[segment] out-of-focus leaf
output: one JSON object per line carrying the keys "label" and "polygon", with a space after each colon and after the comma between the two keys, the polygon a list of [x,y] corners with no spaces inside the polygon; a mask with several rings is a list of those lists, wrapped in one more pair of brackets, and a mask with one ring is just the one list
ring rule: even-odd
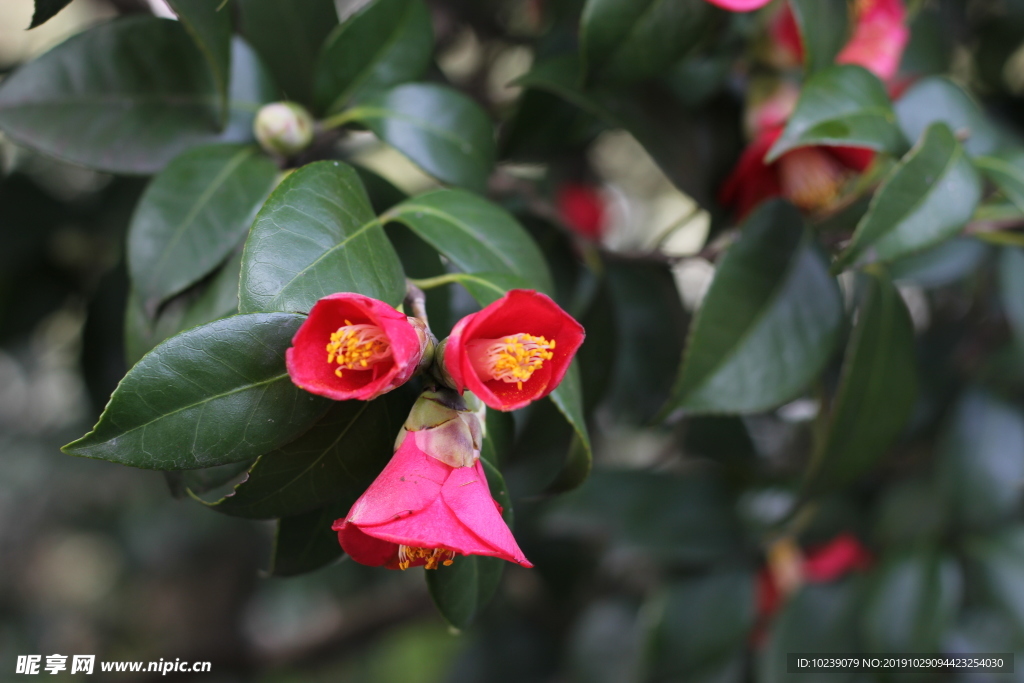
{"label": "out-of-focus leaf", "polygon": [[294,2],[282,2],[278,0],[237,0],[240,11],[242,33],[263,59],[287,98],[308,105],[313,104],[314,76],[318,53],[325,40],[338,23],[338,17],[333,0],[302,0]]}
{"label": "out-of-focus leaf", "polygon": [[836,56],[846,43],[848,31],[848,17],[849,9],[846,0],[788,0],[797,24],[803,49],[805,67],[810,74],[832,65]]}
{"label": "out-of-focus leaf", "polygon": [[35,7],[31,23],[29,29],[34,28],[46,22],[54,16],[67,5],[69,4],[71,0],[35,0]]}
{"label": "out-of-focus leaf", "polygon": [[922,139],[891,172],[873,199],[868,212],[860,222],[849,246],[839,259],[836,267],[844,267],[871,253],[880,261],[889,261],[937,244],[956,235],[971,218],[981,197],[981,180],[953,133],[943,123],[931,126]]}
{"label": "out-of-focus leaf", "polygon": [[897,124],[896,117],[884,86],[874,75],[862,67],[853,65],[838,65],[823,69],[809,78],[802,88],[800,98],[781,136],[766,156],[766,161],[774,161],[786,152],[799,147],[818,145],[862,147],[894,154],[902,153],[906,144]]}
{"label": "out-of-focus leaf", "polygon": [[461,270],[469,274],[486,273],[506,273],[520,278],[532,288],[551,294],[553,290],[552,280],[543,256],[533,240],[512,216],[496,205],[468,192],[459,190],[438,190],[413,197],[397,205],[381,216],[381,222],[396,221],[404,224]]}
{"label": "out-of-focus leaf", "polygon": [[883,273],[870,273],[865,276],[866,291],[846,353],[840,384],[824,438],[821,443],[805,487],[809,492],[844,486],[863,474],[873,466],[900,433],[913,408],[917,387],[915,364],[913,323],[899,293]]}
{"label": "out-of-focus leaf", "polygon": [[938,473],[943,486],[948,514],[962,526],[983,529],[1008,518],[1020,508],[1024,470],[1024,417],[1017,408],[979,391],[971,391],[962,397],[951,415],[938,452]]}
{"label": "out-of-focus leaf", "polygon": [[1018,343],[1024,348],[1024,249],[1011,247],[1006,247],[1001,252],[999,262],[999,275],[1000,291],[1004,312]]}
{"label": "out-of-focus leaf", "polygon": [[336,502],[350,507],[374,480],[391,458],[396,437],[412,403],[401,391],[399,397],[393,393],[372,401],[356,401],[334,402],[327,414],[298,439],[259,457],[245,480],[236,486],[234,492],[211,505],[213,509],[229,515],[259,519],[285,517],[306,512]]}
{"label": "out-of-focus leaf", "polygon": [[680,373],[664,413],[681,408],[693,413],[744,413],[762,411],[791,400],[817,375],[833,352],[842,320],[843,307],[838,286],[796,209],[780,201],[763,204],[744,225],[740,237],[722,259],[708,293],[694,321]]}
{"label": "out-of-focus leaf", "polygon": [[130,226],[127,246],[129,271],[133,286],[146,306],[154,308],[167,299],[199,281],[220,265],[243,239],[277,175],[277,166],[254,147],[234,145],[214,145],[193,149],[175,159],[151,183],[138,204]]}
{"label": "out-of-focus leaf", "polygon": [[112,461],[143,468],[169,470],[202,468],[246,460],[289,442],[312,425],[329,408],[330,402],[302,391],[293,384],[284,366],[284,352],[304,316],[283,314],[260,314],[230,317],[183,333],[158,346],[130,370],[114,393],[93,431],[62,449],[68,454]]}
{"label": "out-of-focus leaf", "polygon": [[395,148],[427,172],[443,182],[467,188],[479,193],[484,193],[496,155],[494,133],[490,118],[474,101],[453,89],[436,84],[416,83],[401,85],[367,97],[357,106],[345,112],[345,117],[363,124],[382,140]]}
{"label": "out-of-focus leaf", "polygon": [[180,22],[150,17],[133,17],[102,24],[73,37],[9,75],[0,88],[0,127],[17,142],[64,160],[115,173],[152,174],[163,168],[171,159],[190,147],[215,141],[236,142],[250,140],[254,112],[268,92],[262,73],[247,47],[237,42],[232,57],[231,107],[227,128],[220,134],[216,86],[204,58]]}
{"label": "out-of-focus leaf", "polygon": [[870,652],[939,652],[943,643],[945,633],[951,625],[960,605],[963,582],[961,571],[955,559],[933,550],[915,550],[911,551],[899,551],[887,558],[876,572],[866,598],[862,626],[866,650]]}
{"label": "out-of-focus leaf", "polygon": [[[760,657],[758,680],[768,683],[779,683],[789,680],[787,654],[797,652],[848,653],[860,652],[857,638],[859,595],[858,585],[849,580],[838,583],[806,585],[789,598],[772,623],[768,642]],[[814,673],[815,683],[829,683],[850,681],[855,677],[848,673]]]}
{"label": "out-of-focus leaf", "polygon": [[655,620],[648,638],[649,666],[653,680],[696,680],[741,656],[755,617],[755,577],[747,572],[727,571],[694,578],[678,580],[668,585],[648,606]]}
{"label": "out-of-focus leaf", "polygon": [[896,260],[889,264],[888,270],[893,280],[901,284],[906,283],[928,288],[944,286],[961,279],[978,269],[991,249],[978,240],[968,237],[955,237],[925,250]]}
{"label": "out-of-focus leaf", "polygon": [[916,141],[936,122],[945,123],[957,137],[964,140],[963,147],[972,156],[993,154],[999,147],[1000,141],[998,132],[973,99],[959,87],[944,77],[929,77],[919,81],[900,97],[895,107],[900,126],[907,139],[912,143]]}
{"label": "out-of-focus leaf", "polygon": [[279,519],[277,526],[272,553],[269,574],[276,577],[290,577],[310,572],[325,566],[340,558],[343,554],[336,532],[331,529],[333,522],[345,516],[349,508],[338,504]]}
{"label": "out-of-focus leaf", "polygon": [[907,544],[937,541],[943,532],[948,514],[944,507],[944,503],[939,486],[930,478],[921,478],[897,483],[888,488],[876,509],[876,516],[874,537],[881,545],[902,547]]}
{"label": "out-of-focus leaf", "polygon": [[1018,638],[1024,634],[1024,585],[1020,578],[1024,572],[1024,527],[1015,525],[988,536],[973,539],[967,548],[968,554],[979,580],[977,584],[994,608],[1001,612],[1012,622]]}
{"label": "out-of-focus leaf", "polygon": [[240,287],[240,312],[247,313],[261,311],[307,312],[317,300],[329,294],[344,291],[356,292],[397,306],[404,297],[405,283],[400,261],[372,210],[361,182],[352,167],[336,161],[323,161],[304,166],[287,177],[272,193],[257,216],[245,246]]}
{"label": "out-of-focus leaf", "polygon": [[580,28],[581,51],[588,79],[592,80],[599,77],[603,79],[627,81],[657,77],[687,53],[704,35],[711,12],[708,4],[702,0],[588,0],[582,12]]}
{"label": "out-of-focus leaf", "polygon": [[315,79],[315,95],[317,107],[328,114],[338,111],[348,102],[364,94],[380,90],[419,78],[429,64],[433,48],[433,32],[429,12],[421,0],[374,0],[358,10],[333,31],[325,43],[317,61]]}
{"label": "out-of-focus leaf", "polygon": [[631,470],[598,470],[593,472],[581,487],[555,501],[546,521],[551,532],[593,535],[609,538],[622,545],[643,550],[667,561],[693,564],[711,562],[735,549],[738,542],[738,528],[731,505],[717,476],[703,471],[692,471],[684,475]]}
{"label": "out-of-focus leaf", "polygon": [[169,4],[192,37],[208,65],[219,95],[222,121],[226,119],[228,111],[228,91],[231,68],[231,38],[232,34],[231,9],[228,1],[214,2],[207,0],[168,0]]}
{"label": "out-of-focus leaf", "polygon": [[974,159],[975,166],[1002,191],[1002,192],[1019,210],[1024,211],[1024,151],[1017,149],[995,152],[990,156],[980,156]]}
{"label": "out-of-focus leaf", "polygon": [[[426,572],[427,584],[437,609],[451,626],[461,630],[467,628],[492,599],[497,589],[504,571],[506,561],[496,557],[472,556],[457,556],[449,567],[442,566]],[[511,529],[513,525],[513,516],[511,502],[501,473],[487,461],[482,460],[491,494],[503,509],[502,517]]]}

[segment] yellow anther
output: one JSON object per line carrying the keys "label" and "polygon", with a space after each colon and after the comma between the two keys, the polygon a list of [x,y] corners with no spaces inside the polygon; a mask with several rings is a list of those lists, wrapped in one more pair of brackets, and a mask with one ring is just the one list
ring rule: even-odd
{"label": "yellow anther", "polygon": [[419,560],[425,560],[424,569],[436,569],[440,565],[449,566],[453,563],[455,555],[454,551],[441,548],[423,548],[404,545],[400,545],[398,550],[399,564],[399,568],[402,570],[408,569],[412,562]]}
{"label": "yellow anther", "polygon": [[518,333],[498,339],[475,340],[469,343],[467,348],[472,365],[482,377],[516,384],[520,390],[524,382],[529,380],[533,373],[542,367],[545,361],[552,359],[555,340],[548,340],[542,336],[535,336],[525,333]]}
{"label": "yellow anther", "polygon": [[328,364],[337,363],[339,367],[335,369],[335,373],[340,379],[343,370],[366,369],[375,364],[390,357],[391,353],[389,341],[381,328],[370,324],[352,324],[350,320],[345,320],[345,324],[330,335],[330,340],[326,347]]}

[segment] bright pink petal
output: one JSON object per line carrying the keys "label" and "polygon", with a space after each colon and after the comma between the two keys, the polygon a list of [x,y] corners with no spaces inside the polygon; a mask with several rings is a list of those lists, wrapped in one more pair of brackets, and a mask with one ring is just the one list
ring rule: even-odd
{"label": "bright pink petal", "polygon": [[836,63],[860,65],[873,72],[883,81],[888,81],[896,75],[902,56],[910,35],[905,23],[906,13],[902,0],[865,0],[862,5],[865,9],[858,14],[853,36],[836,58]]}
{"label": "bright pink petal", "polygon": [[418,448],[413,438],[406,438],[382,472],[352,507],[345,520],[363,527],[383,524],[424,510],[440,497],[443,486],[453,468],[428,455]]}
{"label": "bright pink petal", "polygon": [[807,552],[803,567],[804,573],[809,581],[822,582],[827,582],[835,580],[855,570],[863,570],[869,567],[873,560],[872,556],[856,537],[845,532],[824,545]]}
{"label": "bright pink petal", "polygon": [[738,12],[745,12],[759,9],[767,4],[772,0],[707,0],[715,5],[728,10]]}
{"label": "bright pink petal", "polygon": [[600,240],[604,232],[606,224],[605,205],[604,200],[599,191],[592,186],[581,183],[567,183],[562,185],[557,194],[556,200],[559,213],[564,223],[580,236],[593,241]]}
{"label": "bright pink petal", "polygon": [[398,545],[372,537],[364,533],[355,525],[344,520],[337,520],[332,527],[338,534],[339,543],[346,554],[358,563],[370,566],[386,566],[397,563]]}
{"label": "bright pink petal", "polygon": [[789,3],[785,2],[777,14],[773,17],[769,27],[772,43],[784,52],[788,62],[798,66],[803,63],[804,59],[803,43],[795,16]]}
{"label": "bright pink petal", "polygon": [[849,168],[859,173],[865,171],[871,164],[875,158],[876,152],[872,149],[853,147],[827,147],[828,151],[832,154],[842,163]]}
{"label": "bright pink petal", "polygon": [[782,190],[777,168],[764,162],[765,156],[782,132],[782,127],[762,131],[744,151],[739,160],[719,191],[719,200],[723,205],[732,207],[740,219],[758,204],[767,199],[782,195]]}
{"label": "bright pink petal", "polygon": [[498,557],[530,567],[531,565],[517,544],[510,530],[500,515],[499,509],[491,495],[482,463],[478,461],[473,467],[455,469],[442,490],[442,499],[463,525],[495,550]]}

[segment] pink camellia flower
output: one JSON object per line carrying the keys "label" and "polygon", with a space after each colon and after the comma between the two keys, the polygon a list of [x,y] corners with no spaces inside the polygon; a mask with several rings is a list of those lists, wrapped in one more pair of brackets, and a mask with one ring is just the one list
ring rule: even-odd
{"label": "pink camellia flower", "polygon": [[767,4],[772,0],[707,0],[712,4],[731,11],[740,12],[745,12],[759,9]]}
{"label": "pink camellia flower", "polygon": [[556,199],[558,211],[564,223],[580,236],[592,241],[599,241],[603,235],[606,225],[606,216],[604,199],[595,187],[582,183],[566,183],[559,188]]}
{"label": "pink camellia flower", "polygon": [[312,393],[338,400],[370,400],[405,383],[417,369],[430,344],[430,338],[423,323],[398,311],[384,302],[356,293],[343,292],[326,296],[315,303],[306,321],[299,327],[286,354],[286,366],[292,381],[298,386]]}
{"label": "pink camellia flower", "polygon": [[840,146],[813,146],[799,148],[788,152],[772,163],[764,163],[764,157],[781,134],[784,127],[779,126],[760,132],[744,152],[719,192],[719,199],[722,204],[733,208],[741,218],[762,201],[777,196],[784,197],[806,212],[825,209],[837,198],[844,183],[853,175],[864,171],[874,159],[874,150]]}
{"label": "pink camellia flower", "polygon": [[501,508],[491,495],[479,454],[479,425],[475,414],[445,407],[443,393],[425,392],[414,407],[399,439],[397,450],[388,465],[355,503],[346,517],[335,522],[332,529],[338,532],[339,543],[348,555],[361,564],[397,569],[421,566],[430,569],[452,564],[456,556],[478,555],[496,557],[528,567],[533,566],[526,558],[501,516]]}
{"label": "pink camellia flower", "polygon": [[486,406],[503,411],[516,410],[551,393],[562,380],[585,335],[584,328],[549,297],[532,290],[511,290],[506,295],[478,312],[465,317],[457,323],[447,341],[444,351],[444,367],[458,391],[471,390]]}

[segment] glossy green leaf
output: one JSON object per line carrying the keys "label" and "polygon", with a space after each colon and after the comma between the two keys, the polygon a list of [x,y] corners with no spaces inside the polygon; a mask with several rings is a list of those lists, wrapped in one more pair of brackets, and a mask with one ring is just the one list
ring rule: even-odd
{"label": "glossy green leaf", "polygon": [[547,493],[558,493],[570,490],[582,484],[589,475],[592,467],[592,448],[583,411],[583,399],[578,362],[574,360],[562,382],[550,395],[552,401],[573,428],[575,434],[564,463],[559,473],[547,489]]}
{"label": "glossy green leaf", "polygon": [[684,56],[703,37],[711,14],[709,5],[703,0],[588,0],[584,7],[580,22],[580,40],[583,59],[588,77],[625,81],[652,78],[663,74],[665,70]]}
{"label": "glossy green leaf", "polygon": [[283,314],[259,314],[230,317],[186,332],[163,342],[132,368],[118,386],[93,431],[62,449],[68,454],[112,461],[137,467],[167,470],[202,468],[250,459],[287,443],[309,428],[329,408],[330,402],[302,391],[291,382],[284,365],[284,353],[304,316]]}
{"label": "glossy green leaf", "polygon": [[310,572],[332,563],[343,555],[337,533],[331,529],[333,522],[347,514],[348,508],[341,505],[332,505],[301,514],[285,517],[278,522],[271,556],[270,575],[276,577],[290,577]]}
{"label": "glossy green leaf", "polygon": [[543,256],[533,239],[511,215],[496,205],[468,192],[459,190],[438,190],[413,197],[397,205],[380,217],[383,222],[396,221],[405,225],[453,263],[456,267],[469,274],[488,273],[506,273],[520,278],[532,288],[551,294],[553,290],[552,280]]}
{"label": "glossy green leaf", "polygon": [[973,98],[958,86],[946,78],[933,76],[920,80],[905,92],[894,105],[900,126],[908,140],[913,143],[921,137],[929,127],[938,122],[945,123],[963,143],[964,148],[971,156],[992,154],[1000,148],[999,133]]}
{"label": "glossy green leaf", "polygon": [[165,477],[174,482],[172,486],[172,493],[178,498],[183,498],[190,491],[197,494],[206,493],[228,485],[246,473],[253,463],[249,460],[195,470],[181,470],[164,472]]}
{"label": "glossy green leaf", "polygon": [[846,43],[848,35],[848,18],[849,8],[846,0],[788,0],[797,24],[803,49],[805,67],[809,73],[817,72],[833,64],[836,56]]}
{"label": "glossy green leaf", "polygon": [[461,284],[481,306],[487,306],[503,296],[511,289],[528,289],[534,286],[522,277],[508,273],[497,273],[479,272],[477,273],[453,273],[442,276]]}
{"label": "glossy green leaf", "polygon": [[828,423],[827,431],[819,447],[806,486],[808,490],[817,492],[824,488],[844,486],[868,471],[886,451],[903,428],[912,411],[917,391],[916,362],[914,351],[914,329],[909,313],[899,293],[886,276],[880,273],[870,273],[865,276],[866,290],[846,352],[841,381]]}
{"label": "glossy green leaf", "polygon": [[418,83],[403,85],[369,96],[356,107],[345,112],[346,119],[361,122],[382,140],[395,148],[427,172],[443,182],[483,193],[495,159],[494,131],[489,117],[476,103],[461,93],[441,85]]}
{"label": "glossy green leaf", "polygon": [[137,207],[130,226],[127,246],[129,271],[133,286],[145,304],[154,308],[165,300],[201,280],[222,263],[243,239],[263,201],[270,191],[277,175],[277,166],[253,146],[216,145],[193,149],[175,159],[148,186]]}
{"label": "glossy green leaf", "polygon": [[31,23],[29,27],[31,29],[43,24],[50,19],[71,2],[71,0],[35,0],[35,7]]}
{"label": "glossy green leaf", "polygon": [[133,17],[102,24],[77,35],[17,70],[0,85],[0,127],[17,142],[62,159],[114,173],[153,174],[186,149],[214,141],[236,142],[251,139],[252,120],[259,105],[269,94],[263,75],[247,46],[237,41],[232,54],[231,109],[227,128],[219,134],[218,94],[207,63],[180,22],[150,17]]}
{"label": "glossy green leaf", "polygon": [[165,304],[154,319],[147,311],[140,297],[134,290],[130,293],[125,312],[125,353],[127,366],[133,365],[158,344],[182,331],[238,313],[238,288],[241,266],[242,249],[238,249],[218,271],[205,283],[176,297]]}
{"label": "glossy green leaf", "polygon": [[876,572],[865,600],[863,623],[865,650],[871,652],[940,652],[944,642],[944,638],[960,607],[963,579],[959,566],[955,559],[933,550],[922,549],[910,551],[899,551],[887,558]]}
{"label": "glossy green leaf", "polygon": [[984,529],[1009,518],[1020,509],[1022,496],[1021,482],[1024,478],[1024,426],[1024,417],[1019,408],[979,391],[968,391],[959,401],[946,421],[946,427],[938,449],[938,474],[946,502],[945,511],[961,527]]}
{"label": "glossy green leaf", "polygon": [[351,167],[337,161],[323,161],[304,166],[287,177],[272,193],[257,216],[245,246],[240,287],[240,310],[244,313],[263,311],[307,312],[317,300],[328,294],[345,291],[357,292],[398,306],[405,295],[405,283],[400,261],[372,210],[361,181]]}
{"label": "glossy green leaf", "polygon": [[905,143],[884,85],[871,73],[862,67],[851,65],[838,65],[823,69],[811,76],[803,86],[799,100],[781,136],[766,156],[766,161],[773,161],[786,152],[799,147],[821,145],[862,147],[897,154],[905,149]]}
{"label": "glossy green leaf", "polygon": [[370,402],[356,401],[334,402],[328,412],[308,431],[296,440],[261,456],[251,469],[247,478],[236,486],[233,493],[211,505],[213,509],[229,515],[259,519],[270,519],[304,513],[334,502],[351,506],[387,464],[393,454],[395,439],[412,404],[403,393],[400,397],[390,394]]}
{"label": "glossy green leaf", "polygon": [[1017,342],[1024,348],[1024,249],[1012,247],[1008,247],[1001,250],[999,261],[999,277],[1000,291],[1004,312]]}
{"label": "glossy green leaf", "polygon": [[989,156],[979,156],[974,159],[975,166],[1020,210],[1024,212],[1024,151],[1017,149],[1012,149],[1004,151],[998,151]]}
{"label": "glossy green leaf", "polygon": [[231,39],[232,33],[231,10],[228,0],[213,2],[209,0],[168,0],[168,3],[192,37],[207,63],[214,81],[220,101],[222,120],[226,120],[228,109],[228,91],[231,68]]}
{"label": "glossy green leaf", "polygon": [[276,0],[236,0],[240,11],[242,33],[258,52],[287,98],[308,105],[313,103],[313,81],[318,54],[325,40],[338,23],[338,17],[333,0],[303,0],[291,2]]}
{"label": "glossy green leaf", "polygon": [[[484,608],[488,605],[497,589],[507,561],[498,558],[479,556],[457,556],[452,565],[425,572],[428,587],[432,598],[438,610],[450,625],[461,630],[467,628]],[[510,528],[514,525],[511,504],[502,474],[487,461],[483,461],[491,496],[503,507],[503,517]]]}
{"label": "glossy green leaf", "polygon": [[980,199],[982,190],[980,178],[956,138],[945,124],[939,123],[929,128],[925,135],[889,174],[872,200],[869,210],[859,223],[850,244],[838,260],[837,267],[844,267],[872,254],[879,261],[893,260],[937,244],[956,235],[971,218]]}
{"label": "glossy green leaf", "polygon": [[422,0],[372,0],[349,17],[328,36],[317,62],[315,78],[315,99],[319,110],[329,113],[337,112],[347,103],[360,96],[418,79],[429,65],[433,49],[433,32],[430,15]]}
{"label": "glossy green leaf", "polygon": [[744,413],[764,411],[794,398],[811,382],[831,356],[842,323],[843,307],[838,285],[828,271],[827,263],[805,228],[799,212],[793,206],[777,201],[764,204],[745,222],[739,240],[733,244],[719,264],[711,287],[693,322],[680,373],[665,412],[681,408],[693,413]]}

